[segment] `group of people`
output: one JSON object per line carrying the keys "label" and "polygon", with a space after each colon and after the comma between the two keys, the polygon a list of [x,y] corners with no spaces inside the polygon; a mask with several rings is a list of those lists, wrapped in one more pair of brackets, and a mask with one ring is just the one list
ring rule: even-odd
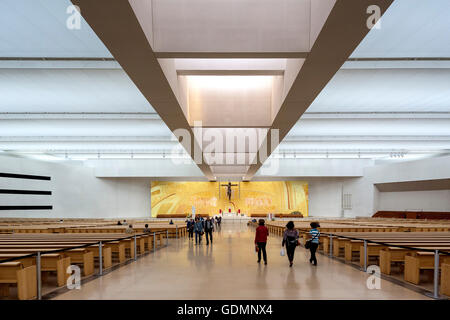
{"label": "group of people", "polygon": [[[295,228],[294,221],[289,221],[286,226],[283,237],[281,246],[286,248],[286,252],[289,262],[289,266],[292,267],[294,258],[295,249],[300,244],[299,239],[299,232]],[[258,223],[260,225],[256,228],[255,241],[255,249],[258,253],[258,263],[261,263],[261,256],[262,256],[265,264],[267,264],[267,255],[266,250],[267,238],[269,233],[265,223],[264,219],[260,219]],[[321,226],[316,222],[310,223],[311,229],[309,232],[309,239],[305,247],[309,248],[310,252],[310,257],[309,262],[315,266],[317,266],[316,252],[319,245],[320,231],[317,229]]]}
{"label": "group of people", "polygon": [[211,219],[209,216],[205,219],[198,215],[195,219],[188,219],[186,222],[190,241],[194,239],[194,233],[195,235],[195,244],[199,246],[202,242],[202,236],[205,235],[206,239],[206,245],[209,245],[210,242],[213,243],[213,233],[215,230],[220,228],[221,222],[221,217],[216,217]]}
{"label": "group of people", "polygon": [[[133,226],[130,224],[128,224],[126,220],[125,221],[124,219],[122,223],[120,220],[117,223],[117,225],[122,225],[129,226],[125,229],[125,233],[129,234],[133,234],[134,232]],[[147,227],[149,226],[147,225],[146,225]]]}

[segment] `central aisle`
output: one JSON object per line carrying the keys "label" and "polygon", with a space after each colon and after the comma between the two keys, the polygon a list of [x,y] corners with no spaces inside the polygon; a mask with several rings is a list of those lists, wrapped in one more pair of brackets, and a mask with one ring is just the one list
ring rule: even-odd
{"label": "central aisle", "polygon": [[56,297],[56,299],[427,299],[422,295],[382,279],[381,290],[370,290],[365,286],[368,275],[342,263],[318,254],[319,265],[315,267],[309,264],[305,249],[301,248],[297,249],[293,268],[289,268],[287,258],[279,255],[281,238],[270,236],[268,243],[268,266],[257,264],[253,245],[254,229],[247,227],[245,221],[225,221],[222,226],[222,231],[214,233],[214,244],[207,247],[204,238],[201,247],[188,240],[171,240],[168,248],[164,248],[148,255],[131,264],[122,267],[104,276],[84,284],[80,290],[71,290]]}

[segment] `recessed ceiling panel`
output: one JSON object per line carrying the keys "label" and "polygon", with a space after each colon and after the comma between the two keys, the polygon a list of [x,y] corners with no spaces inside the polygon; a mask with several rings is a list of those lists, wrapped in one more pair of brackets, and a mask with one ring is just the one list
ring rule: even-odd
{"label": "recessed ceiling panel", "polygon": [[310,0],[186,0],[153,0],[153,17],[154,51],[161,52],[308,52],[310,47],[310,23],[311,15]]}

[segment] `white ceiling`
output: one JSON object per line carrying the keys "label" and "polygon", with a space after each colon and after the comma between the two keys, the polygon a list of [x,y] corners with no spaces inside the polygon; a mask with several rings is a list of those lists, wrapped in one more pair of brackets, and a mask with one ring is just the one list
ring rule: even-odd
{"label": "white ceiling", "polygon": [[[158,117],[148,118],[148,114],[155,111],[120,67],[106,64],[54,62],[57,66],[42,61],[32,66],[27,62],[0,63],[0,150],[48,152],[52,151],[81,153],[91,152],[95,158],[98,153],[121,153],[158,152],[169,153],[177,143],[171,140],[172,133]],[[444,62],[366,62],[353,61],[347,63],[333,78],[279,146],[278,152],[289,152],[321,154],[338,150],[349,153],[364,150],[375,157],[378,151],[388,155],[400,150],[419,152],[448,152],[450,148],[450,67]],[[227,1],[217,0],[154,0],[154,14],[153,47],[158,51],[308,51],[326,16],[322,14],[334,1],[285,0],[281,1],[263,0]],[[81,30],[70,30],[65,27],[70,0],[1,0],[0,5],[0,57],[107,58],[111,55],[83,19]],[[351,58],[450,57],[450,44],[448,37],[450,30],[450,0],[396,0],[383,18],[381,30],[373,29],[354,52]],[[174,59],[175,70],[282,70],[286,68],[286,59]],[[213,166],[213,173],[229,176],[246,172],[247,166]],[[359,113],[387,113],[381,118],[360,118]],[[53,116],[49,113],[81,113],[86,115],[73,117]],[[327,118],[311,119],[313,113],[327,113]],[[393,113],[409,113],[400,120]],[[310,19],[308,10],[318,15]],[[215,28],[204,28],[212,23]],[[13,113],[40,113],[19,115]],[[341,113],[350,113],[344,119]],[[431,116],[438,111],[441,116]],[[251,13],[252,19],[246,20]]]}
{"label": "white ceiling", "polygon": [[415,69],[411,68],[405,69],[384,69],[341,69],[326,86],[309,108],[307,112],[418,112],[441,111],[450,112],[450,69]]}
{"label": "white ceiling", "polygon": [[123,70],[119,69],[0,69],[0,112],[129,112],[154,112],[152,107],[139,91]]}
{"label": "white ceiling", "polygon": [[381,19],[381,28],[377,29],[373,28],[352,54],[350,58],[359,58],[426,57],[450,57],[450,43],[449,39],[450,27],[450,20],[449,16],[450,8],[450,1],[446,0],[395,0]]}
{"label": "white ceiling", "polygon": [[85,21],[82,19],[80,30],[71,30],[66,27],[66,22],[69,16],[67,9],[72,3],[68,0],[2,0],[0,3],[0,57],[111,57],[110,53]]}

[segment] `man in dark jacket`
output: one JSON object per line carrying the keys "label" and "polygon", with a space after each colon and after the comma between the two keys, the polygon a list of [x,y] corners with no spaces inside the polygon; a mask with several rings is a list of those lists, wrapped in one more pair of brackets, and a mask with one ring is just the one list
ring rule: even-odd
{"label": "man in dark jacket", "polygon": [[200,245],[202,240],[202,236],[204,232],[204,226],[202,221],[197,217],[196,216],[194,225],[195,239],[195,243]]}
{"label": "man in dark jacket", "polygon": [[193,219],[188,219],[187,222],[187,228],[189,236],[189,239],[192,240],[193,240],[194,228],[194,224],[195,224]]}
{"label": "man in dark jacket", "polygon": [[214,223],[209,216],[204,222],[204,227],[206,239],[207,243],[205,244],[209,245],[209,240],[211,241],[211,245],[213,240],[212,233],[214,230]]}

